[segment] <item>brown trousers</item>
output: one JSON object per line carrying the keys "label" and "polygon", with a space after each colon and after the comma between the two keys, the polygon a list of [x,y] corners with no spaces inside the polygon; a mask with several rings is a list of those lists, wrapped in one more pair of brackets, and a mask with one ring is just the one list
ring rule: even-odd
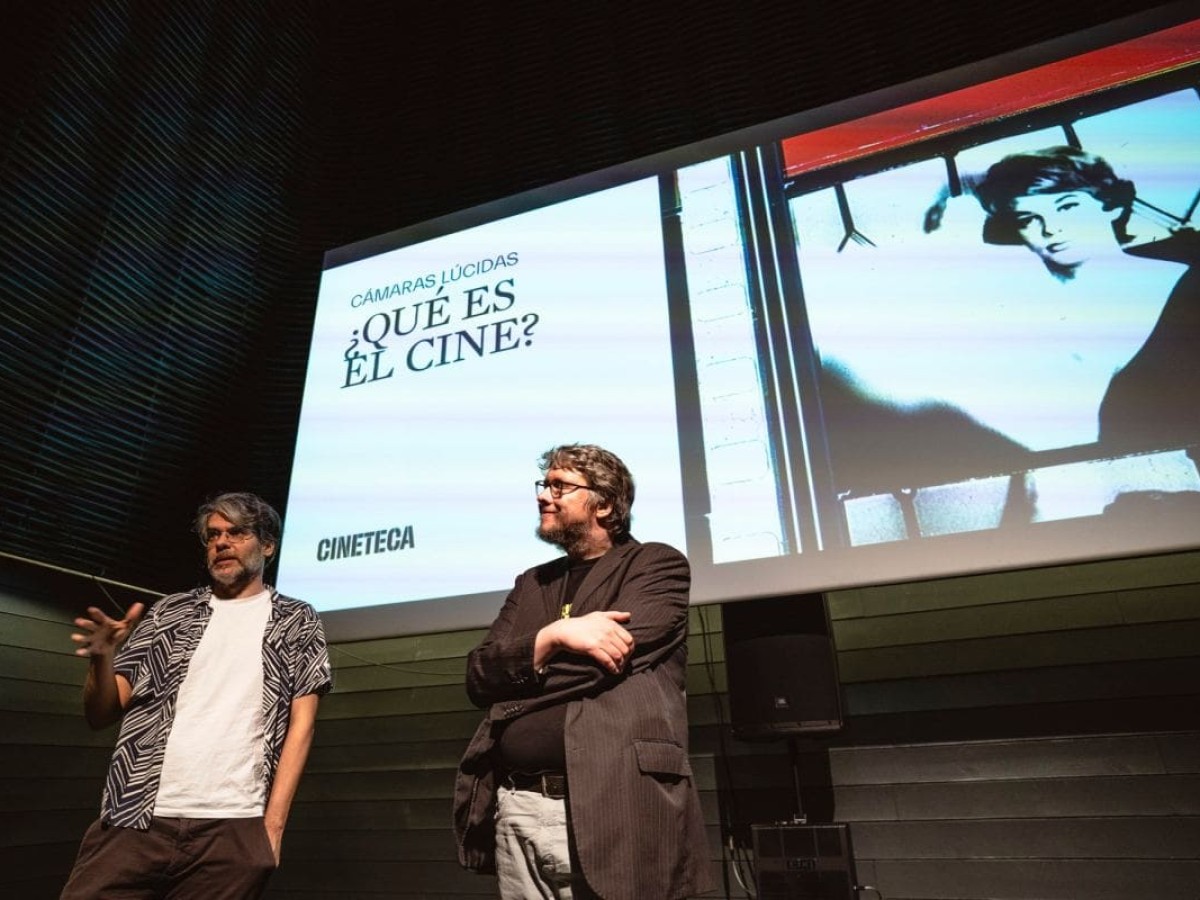
{"label": "brown trousers", "polygon": [[262,895],[276,864],[262,817],[238,819],[191,819],[155,817],[148,831],[93,823],[85,833],[74,867],[59,900],[254,900]]}

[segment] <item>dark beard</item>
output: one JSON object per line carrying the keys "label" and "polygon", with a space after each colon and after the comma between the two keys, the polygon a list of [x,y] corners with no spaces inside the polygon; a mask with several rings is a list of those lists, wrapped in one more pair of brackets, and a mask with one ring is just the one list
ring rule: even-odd
{"label": "dark beard", "polygon": [[580,555],[586,547],[589,528],[588,523],[578,522],[544,528],[540,526],[535,531],[538,538],[544,542],[558,546],[570,556]]}

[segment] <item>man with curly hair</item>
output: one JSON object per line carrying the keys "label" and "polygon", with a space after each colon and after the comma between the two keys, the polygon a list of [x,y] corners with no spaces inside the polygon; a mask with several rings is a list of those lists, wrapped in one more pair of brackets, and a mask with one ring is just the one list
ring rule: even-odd
{"label": "man with curly hair", "polygon": [[689,761],[685,685],[690,570],[685,556],[666,544],[637,542],[629,533],[634,481],[622,460],[598,446],[573,444],[553,448],[541,458],[542,479],[536,483],[539,514],[538,537],[561,548],[566,555],[520,574],[484,641],[469,654],[466,684],[471,701],[488,710],[461,763],[455,794],[455,823],[462,865],[478,871],[496,871],[503,900],[535,897],[670,900],[703,892],[710,887],[708,853],[698,795]]}

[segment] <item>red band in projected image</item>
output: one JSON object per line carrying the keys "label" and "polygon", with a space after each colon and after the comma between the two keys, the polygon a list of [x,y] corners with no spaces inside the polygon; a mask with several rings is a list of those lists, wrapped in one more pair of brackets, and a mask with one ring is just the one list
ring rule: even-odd
{"label": "red band in projected image", "polygon": [[792,137],[781,142],[785,172],[788,177],[959,131],[976,125],[1139,80],[1196,62],[1200,57],[1200,21],[1194,21],[1133,40],[922,101]]}

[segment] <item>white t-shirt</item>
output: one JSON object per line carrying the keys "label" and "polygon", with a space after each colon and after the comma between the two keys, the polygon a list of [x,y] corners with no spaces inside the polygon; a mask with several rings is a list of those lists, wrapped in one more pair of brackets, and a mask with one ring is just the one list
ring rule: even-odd
{"label": "white t-shirt", "polygon": [[242,818],[262,815],[267,801],[265,784],[262,644],[270,610],[270,591],[237,600],[212,597],[212,615],[192,659],[177,700],[174,723],[169,734],[154,810],[156,816],[196,818]]}

